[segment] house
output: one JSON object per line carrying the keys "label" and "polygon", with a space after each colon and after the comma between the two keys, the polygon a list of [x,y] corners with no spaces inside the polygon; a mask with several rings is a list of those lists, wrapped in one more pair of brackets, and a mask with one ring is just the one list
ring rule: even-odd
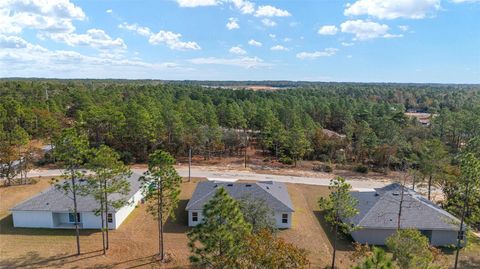
{"label": "house", "polygon": [[[398,215],[402,193],[402,185],[395,183],[383,187],[364,192],[354,191],[350,193],[358,200],[358,207],[359,214],[343,222],[349,222],[358,228],[351,234],[354,240],[362,244],[385,245],[387,237],[395,233],[398,225]],[[429,239],[431,245],[436,246],[442,246],[456,244],[457,240],[458,230],[460,221],[455,217],[411,189],[404,187],[402,209],[400,224],[400,228],[413,228],[418,230]]]}
{"label": "house", "polygon": [[[10,209],[12,213],[14,227],[39,228],[74,228],[73,200],[62,192],[52,187],[21,203]],[[107,218],[109,229],[117,229],[121,224],[134,209],[135,207],[143,197],[141,186],[138,180],[141,175],[134,173],[128,178],[131,190],[126,196],[129,203],[123,207],[118,209],[110,208]],[[80,228],[85,229],[101,229],[101,218],[93,212],[100,207],[98,202],[91,196],[77,196],[77,209]],[[114,194],[109,197],[115,200],[123,197],[118,194]]]}
{"label": "house", "polygon": [[188,226],[192,227],[202,223],[202,211],[204,206],[214,195],[218,188],[222,187],[236,200],[248,198],[249,199],[262,200],[270,207],[273,212],[273,216],[277,228],[291,228],[292,222],[292,214],[294,211],[292,203],[285,184],[284,183],[268,181],[262,182],[250,183],[208,181],[204,182],[199,182],[191,198],[186,207],[186,211],[188,211]]}

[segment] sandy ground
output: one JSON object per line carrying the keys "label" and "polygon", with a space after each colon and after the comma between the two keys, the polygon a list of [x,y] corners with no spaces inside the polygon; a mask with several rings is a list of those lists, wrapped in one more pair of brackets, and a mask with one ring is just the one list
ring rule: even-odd
{"label": "sandy ground", "polygon": [[[76,256],[75,238],[73,230],[32,229],[13,228],[12,219],[8,209],[38,192],[50,186],[48,178],[43,178],[33,185],[6,187],[0,188],[0,268],[190,268],[188,260],[189,253],[186,234],[188,230],[186,213],[184,209],[199,179],[195,179],[189,183],[183,183],[179,207],[176,211],[176,220],[168,222],[165,227],[165,241],[166,251],[174,258],[171,263],[163,265],[157,263],[154,256],[158,250],[158,238],[157,224],[146,211],[143,205],[136,208],[119,229],[110,232],[110,249],[105,257],[101,253],[101,232],[94,230],[88,230],[82,231],[81,239],[82,255]],[[328,188],[323,186],[287,183],[288,188],[295,210],[292,229],[280,231],[279,235],[288,241],[308,250],[312,268],[323,268],[330,263],[332,248],[332,235],[330,227],[323,220],[319,211],[317,203],[319,197],[328,195]],[[343,238],[338,241],[337,261],[338,269],[348,268],[352,265],[349,258],[353,250],[351,242],[348,238]],[[461,252],[462,268],[480,268],[480,242],[476,243],[473,247]],[[452,259],[454,255],[448,255],[448,260]]]}
{"label": "sandy ground", "polygon": [[[48,187],[48,179],[40,179],[38,183],[34,185],[18,186],[6,188],[0,188],[0,198],[2,202],[0,206],[0,268],[46,268],[50,267],[73,268],[162,268],[153,260],[158,248],[158,235],[156,223],[141,204],[127,219],[118,230],[110,231],[110,249],[105,257],[101,252],[101,233],[93,230],[82,231],[81,244],[83,254],[79,257],[75,255],[75,239],[73,230],[29,229],[13,228],[12,219],[8,209],[19,202]],[[316,202],[320,196],[329,194],[327,188],[322,186],[311,186],[299,184],[287,184],[296,211],[293,220],[293,229],[280,231],[278,235],[289,241],[310,251],[309,257],[312,263],[312,268],[317,268],[328,264],[330,260],[330,242],[328,237],[319,221],[318,209]],[[197,183],[182,183],[181,201],[176,213],[177,219],[173,222],[168,222],[165,227],[165,244],[167,251],[173,258],[173,262],[162,267],[169,268],[188,268],[189,264],[188,259],[189,251],[185,232],[188,230],[186,216],[184,209]],[[343,251],[339,251],[339,264],[345,263],[343,257]]]}

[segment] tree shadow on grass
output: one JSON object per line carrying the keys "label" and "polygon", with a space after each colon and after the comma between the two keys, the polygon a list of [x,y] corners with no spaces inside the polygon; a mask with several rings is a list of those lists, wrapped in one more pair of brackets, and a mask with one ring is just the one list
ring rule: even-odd
{"label": "tree shadow on grass", "polygon": [[174,212],[175,216],[175,220],[171,219],[173,218],[168,218],[168,219],[164,226],[164,232],[167,233],[184,233],[188,231],[188,215],[186,211],[185,212],[186,204],[187,206],[189,200],[185,199],[184,200],[180,200],[177,207]]}
{"label": "tree shadow on grass", "polygon": [[[325,220],[324,215],[322,211],[314,211],[314,214],[319,222],[327,237],[331,246],[333,247],[334,238],[333,227],[332,225],[331,225]],[[353,251],[354,249],[352,245],[353,240],[351,236],[340,233],[338,234],[337,243],[337,250],[344,251]]]}
{"label": "tree shadow on grass", "polygon": [[[70,236],[74,235],[74,229],[63,229],[41,228],[17,228],[13,226],[13,218],[11,214],[0,220],[0,234],[17,235],[45,236],[52,236],[50,235],[59,236]],[[99,230],[81,229],[80,231],[81,235],[90,235],[97,232],[101,232]]]}
{"label": "tree shadow on grass", "polygon": [[[15,258],[5,259],[0,260],[0,268],[35,268],[56,267],[71,263],[79,262],[79,261],[96,257],[102,255],[102,250],[93,251],[84,253],[78,256],[74,254],[63,253],[51,256],[45,257],[41,256],[38,252],[34,251],[27,252],[27,253]],[[105,266],[99,265],[94,268],[112,268],[107,265]],[[72,268],[79,267],[77,266],[73,266]]]}

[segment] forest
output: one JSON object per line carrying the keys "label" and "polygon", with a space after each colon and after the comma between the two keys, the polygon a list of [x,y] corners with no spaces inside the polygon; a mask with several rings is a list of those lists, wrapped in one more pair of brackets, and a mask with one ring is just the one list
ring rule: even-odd
{"label": "forest", "polygon": [[[108,80],[19,80],[9,79],[0,81],[0,155],[3,177],[9,177],[9,165],[19,159],[29,157],[27,143],[32,139],[39,139],[53,146],[62,129],[73,127],[86,135],[92,147],[109,146],[118,152],[125,163],[145,163],[149,154],[158,149],[167,151],[176,157],[188,155],[189,149],[205,158],[241,155],[245,147],[253,147],[262,152],[266,159],[294,165],[300,160],[315,160],[331,164],[351,164],[358,172],[400,170],[410,168],[420,180],[427,180],[429,185],[439,184],[447,195],[459,173],[457,155],[470,139],[480,136],[480,85],[400,84],[268,82],[260,84],[288,88],[271,91],[237,90],[214,88],[221,82],[195,81],[188,82]],[[406,111],[429,113],[429,124],[422,124],[414,117],[406,116]],[[254,85],[254,82],[225,82],[225,85]]]}

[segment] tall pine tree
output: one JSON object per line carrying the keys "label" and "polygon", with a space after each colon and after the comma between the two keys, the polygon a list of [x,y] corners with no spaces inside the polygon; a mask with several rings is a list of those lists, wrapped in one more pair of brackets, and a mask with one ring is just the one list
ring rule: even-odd
{"label": "tall pine tree", "polygon": [[251,225],[245,221],[239,203],[230,196],[223,187],[220,187],[210,201],[203,207],[203,223],[199,224],[188,233],[189,244],[192,254],[189,260],[194,264],[206,266],[213,268],[241,268],[241,258],[246,249],[245,237],[251,232]]}
{"label": "tall pine tree", "polygon": [[158,221],[159,235],[159,257],[162,262],[165,258],[163,232],[163,226],[168,217],[175,218],[174,211],[178,204],[180,191],[181,178],[173,166],[176,161],[169,153],[161,150],[158,150],[149,155],[148,164],[148,169],[140,179],[145,195],[145,200],[147,204],[147,209],[154,217]]}
{"label": "tall pine tree", "polygon": [[346,234],[354,228],[349,224],[341,221],[352,217],[358,214],[357,206],[358,200],[351,196],[350,193],[351,186],[342,177],[338,177],[331,180],[329,188],[331,192],[328,199],[322,198],[319,199],[319,207],[326,212],[325,218],[334,228],[334,233],[333,252],[331,268],[335,269],[336,247],[339,229]]}

